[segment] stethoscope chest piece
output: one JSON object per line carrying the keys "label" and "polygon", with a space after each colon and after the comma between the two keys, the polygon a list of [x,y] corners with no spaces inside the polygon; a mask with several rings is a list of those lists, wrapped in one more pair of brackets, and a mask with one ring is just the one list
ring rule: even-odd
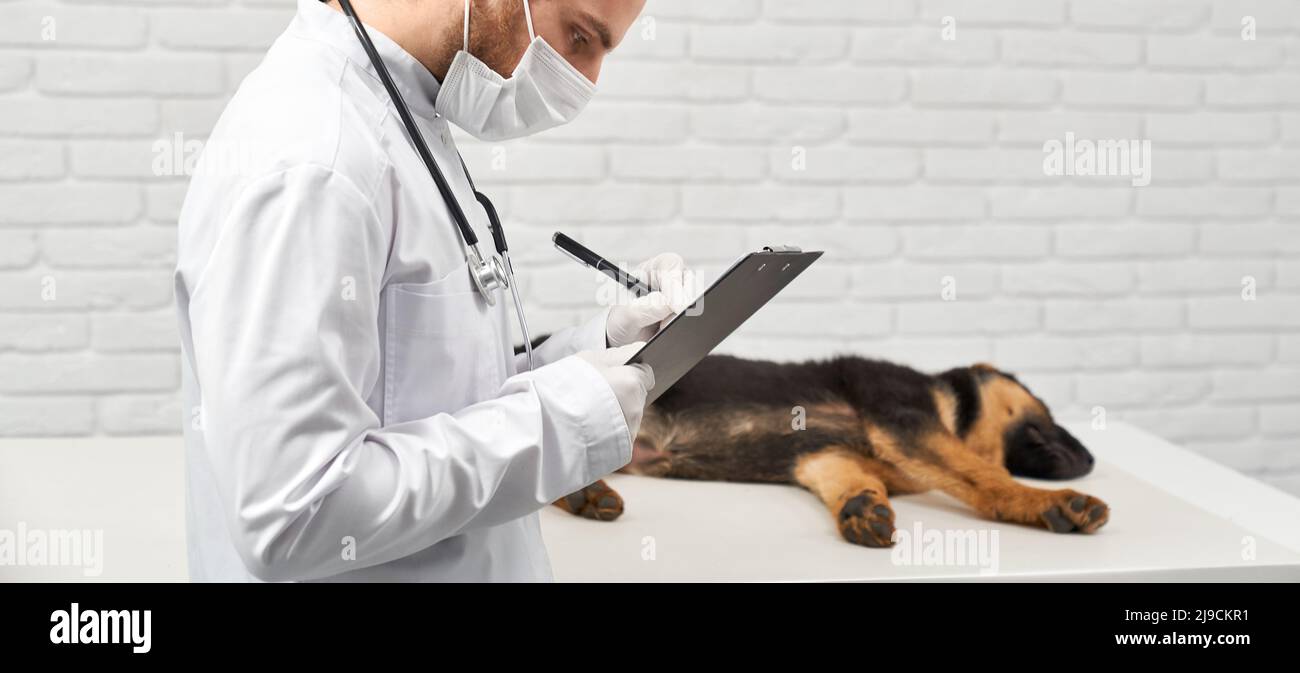
{"label": "stethoscope chest piece", "polygon": [[477,246],[469,246],[469,269],[471,278],[480,294],[490,307],[495,305],[495,290],[510,287],[509,277],[502,259],[496,255],[489,255],[485,260]]}

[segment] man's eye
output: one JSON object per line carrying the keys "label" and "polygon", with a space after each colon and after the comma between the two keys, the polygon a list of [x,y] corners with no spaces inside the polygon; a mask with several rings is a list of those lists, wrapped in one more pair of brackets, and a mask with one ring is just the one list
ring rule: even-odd
{"label": "man's eye", "polygon": [[572,39],[575,46],[584,46],[589,41],[585,34],[577,30],[573,31]]}

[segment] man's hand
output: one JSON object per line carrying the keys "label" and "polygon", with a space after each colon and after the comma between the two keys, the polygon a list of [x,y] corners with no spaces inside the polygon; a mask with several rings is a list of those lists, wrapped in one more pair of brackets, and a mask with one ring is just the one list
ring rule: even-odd
{"label": "man's hand", "polygon": [[682,258],[674,253],[663,253],[637,266],[631,273],[656,290],[627,304],[613,307],[607,320],[607,345],[615,347],[649,340],[674,315],[684,309],[695,296],[688,293],[687,281],[688,271]]}
{"label": "man's hand", "polygon": [[625,362],[640,349],[643,344],[635,342],[622,347],[606,349],[602,351],[581,351],[574,356],[586,362],[595,368],[608,383],[623,413],[629,432],[629,440],[634,441],[643,415],[649,391],[654,385],[654,375],[650,367],[645,364],[626,365]]}

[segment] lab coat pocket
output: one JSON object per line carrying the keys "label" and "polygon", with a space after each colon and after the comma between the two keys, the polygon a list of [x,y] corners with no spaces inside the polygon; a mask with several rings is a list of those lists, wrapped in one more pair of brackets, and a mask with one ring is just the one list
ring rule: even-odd
{"label": "lab coat pocket", "polygon": [[465,269],[461,268],[441,280],[425,284],[395,284],[386,289],[385,333],[384,424],[393,424],[456,411],[494,395],[500,382],[495,360],[499,355],[491,322],[490,308],[474,288]]}

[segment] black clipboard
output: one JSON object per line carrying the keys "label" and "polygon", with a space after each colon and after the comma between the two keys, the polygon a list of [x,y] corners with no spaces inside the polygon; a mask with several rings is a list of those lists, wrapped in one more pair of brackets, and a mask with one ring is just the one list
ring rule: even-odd
{"label": "black clipboard", "polygon": [[645,363],[654,371],[655,385],[649,392],[647,402],[653,402],[686,374],[726,338],[822,255],[822,251],[803,252],[791,246],[772,246],[743,257],[735,263],[687,308],[677,315],[628,360],[627,364]]}

